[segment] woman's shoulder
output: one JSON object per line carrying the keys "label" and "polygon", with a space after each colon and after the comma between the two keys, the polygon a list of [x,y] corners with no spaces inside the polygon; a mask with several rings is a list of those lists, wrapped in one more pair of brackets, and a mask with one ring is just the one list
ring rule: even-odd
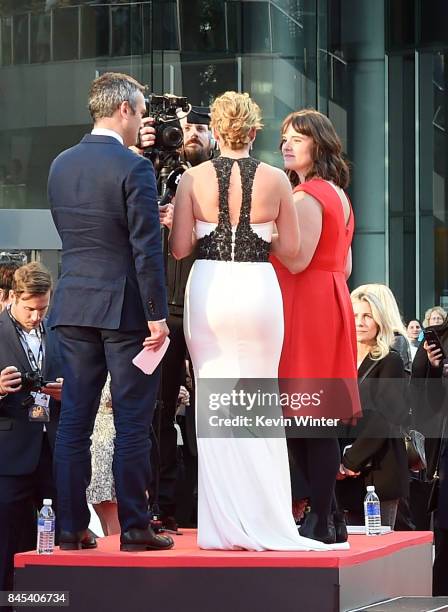
{"label": "woman's shoulder", "polygon": [[289,180],[284,170],[270,164],[254,158],[251,158],[256,162],[258,167],[258,171],[277,177],[280,180],[285,181],[289,183]]}
{"label": "woman's shoulder", "polygon": [[189,168],[181,176],[189,175],[187,176],[196,176],[211,172],[215,172],[212,160],[208,160],[197,165]]}
{"label": "woman's shoulder", "polygon": [[372,376],[387,376],[386,372],[393,372],[390,377],[394,377],[404,371],[403,361],[399,353],[396,350],[392,349],[381,359],[375,360],[368,356],[364,360],[360,369],[360,374],[362,374],[364,370],[370,370]]}
{"label": "woman's shoulder", "polygon": [[335,189],[329,183],[329,182],[317,177],[315,177],[294,187],[294,194],[296,199],[305,199],[307,196],[312,198],[320,204],[325,209],[332,206],[333,202],[337,201],[335,196],[337,196]]}
{"label": "woman's shoulder", "polygon": [[291,194],[291,185],[289,179],[283,169],[281,169],[259,160],[255,160],[257,163],[257,169],[255,177],[255,180],[258,180],[262,187],[265,185],[275,190],[286,190]]}
{"label": "woman's shoulder", "polygon": [[399,352],[392,348],[389,352],[384,358],[380,360],[383,372],[386,372],[386,376],[393,378],[404,374],[404,367],[403,360]]}

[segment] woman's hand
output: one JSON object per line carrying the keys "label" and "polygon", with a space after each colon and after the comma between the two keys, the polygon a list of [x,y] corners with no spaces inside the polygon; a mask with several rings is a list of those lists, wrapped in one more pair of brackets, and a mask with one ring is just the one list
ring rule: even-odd
{"label": "woman's hand", "polygon": [[437,368],[441,365],[442,361],[442,351],[434,345],[428,345],[428,341],[424,341],[423,346],[427,353],[428,360],[432,366]]}

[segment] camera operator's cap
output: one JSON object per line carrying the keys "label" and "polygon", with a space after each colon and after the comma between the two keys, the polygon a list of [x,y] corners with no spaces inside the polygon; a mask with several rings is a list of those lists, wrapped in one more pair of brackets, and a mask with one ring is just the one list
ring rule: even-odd
{"label": "camera operator's cap", "polygon": [[192,106],[191,105],[191,109],[186,118],[188,123],[193,124],[204,124],[208,126],[210,123],[210,107]]}

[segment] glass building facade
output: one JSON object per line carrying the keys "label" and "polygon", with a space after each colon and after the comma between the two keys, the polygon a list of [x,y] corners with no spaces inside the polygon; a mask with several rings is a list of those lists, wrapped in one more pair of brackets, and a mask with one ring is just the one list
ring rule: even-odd
{"label": "glass building facade", "polygon": [[206,104],[227,89],[249,92],[263,109],[264,129],[256,139],[255,156],[280,167],[279,130],[283,118],[294,109],[313,106],[328,115],[336,127],[352,165],[352,183],[349,191],[356,214],[352,286],[367,282],[387,282],[396,294],[405,317],[415,317],[434,304],[448,304],[447,186],[448,156],[445,121],[448,35],[445,27],[448,5],[444,0],[171,0],[122,1],[88,0],[0,0],[0,251],[25,250],[30,257],[41,259],[57,274],[59,241],[48,210],[46,183],[50,163],[59,152],[79,141],[91,127],[86,102],[90,81],[105,71],[122,71],[149,85],[152,92],[187,96],[192,105]]}

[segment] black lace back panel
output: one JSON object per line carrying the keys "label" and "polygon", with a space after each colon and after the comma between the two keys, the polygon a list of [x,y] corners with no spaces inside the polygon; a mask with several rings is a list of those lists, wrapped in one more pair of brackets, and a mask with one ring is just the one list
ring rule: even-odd
{"label": "black lace back panel", "polygon": [[[219,211],[217,228],[209,234],[197,240],[197,259],[203,259],[219,261],[256,262],[267,262],[269,258],[270,244],[255,233],[250,225],[250,220],[252,189],[256,170],[260,162],[250,157],[246,158],[236,159],[225,157],[220,157],[212,160],[218,180],[219,200]],[[228,200],[229,185],[232,168],[235,162],[239,164],[242,186],[242,201],[239,220],[235,233],[235,241],[232,246],[232,230]]]}

